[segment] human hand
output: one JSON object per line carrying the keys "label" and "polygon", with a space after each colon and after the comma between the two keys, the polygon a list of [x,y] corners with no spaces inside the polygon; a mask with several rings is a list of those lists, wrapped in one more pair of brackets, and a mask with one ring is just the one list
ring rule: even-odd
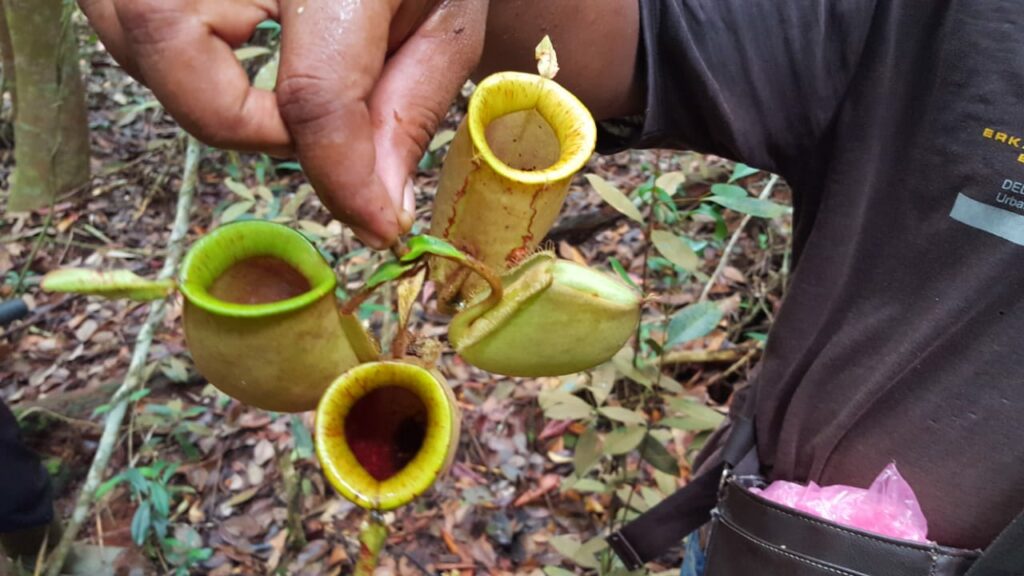
{"label": "human hand", "polygon": [[[150,88],[168,112],[188,131],[206,143],[219,147],[297,156],[322,201],[335,217],[353,227],[359,237],[375,248],[385,248],[412,225],[414,205],[410,175],[454,97],[477,64],[483,45],[489,0],[77,0],[113,57],[132,75]],[[282,25],[281,59],[276,93],[253,88],[232,50],[249,39],[261,20],[277,19]]]}

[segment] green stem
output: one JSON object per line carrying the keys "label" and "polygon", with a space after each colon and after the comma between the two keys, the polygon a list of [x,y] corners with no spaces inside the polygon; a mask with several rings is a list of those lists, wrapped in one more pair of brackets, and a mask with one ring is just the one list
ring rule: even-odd
{"label": "green stem", "polygon": [[391,282],[404,279],[419,273],[423,266],[417,266],[398,277],[392,280],[369,287],[364,287],[350,297],[341,304],[340,309],[343,314],[349,315],[353,315],[357,313],[361,305],[365,302],[375,293],[377,289],[383,287]]}
{"label": "green stem", "polygon": [[490,267],[481,261],[467,255],[464,260],[451,259],[461,263],[486,281],[491,289],[486,301],[488,310],[500,303],[503,297],[503,283],[499,274]]}
{"label": "green stem", "polygon": [[378,564],[381,551],[388,535],[388,530],[378,513],[372,511],[361,527],[359,536],[360,548],[355,570],[354,576],[372,576]]}

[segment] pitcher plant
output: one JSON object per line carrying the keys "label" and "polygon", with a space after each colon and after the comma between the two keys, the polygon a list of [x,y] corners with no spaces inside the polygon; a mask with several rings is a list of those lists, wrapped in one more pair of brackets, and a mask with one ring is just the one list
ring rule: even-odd
{"label": "pitcher plant", "polygon": [[215,387],[244,403],[276,412],[296,412],[314,409],[327,387],[338,375],[363,362],[374,360],[378,356],[376,346],[355,317],[339,313],[334,293],[337,278],[314,246],[297,232],[277,223],[249,220],[220,227],[195,243],[184,258],[179,287],[185,298],[184,321],[186,340],[197,368]]}
{"label": "pitcher plant", "polygon": [[[446,239],[463,251],[499,271],[508,269],[531,254],[553,225],[564,201],[572,178],[585,164],[593,152],[596,140],[596,126],[587,108],[571,93],[554,81],[537,75],[514,72],[504,72],[490,76],[479,84],[470,100],[467,115],[457,131],[443,165],[431,223],[431,234]],[[484,286],[482,281],[457,264],[445,261],[434,261],[431,277],[442,289],[439,299],[442,308],[450,309],[461,300],[467,300]]]}

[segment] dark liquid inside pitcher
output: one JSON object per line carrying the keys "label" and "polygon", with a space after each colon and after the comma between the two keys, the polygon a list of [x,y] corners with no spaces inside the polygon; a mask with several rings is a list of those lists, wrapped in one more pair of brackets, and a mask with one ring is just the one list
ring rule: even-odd
{"label": "dark liquid inside pitcher", "polygon": [[208,291],[212,296],[226,302],[253,305],[270,303],[289,299],[300,295],[312,289],[310,283],[298,270],[279,258],[268,256],[256,256],[245,259],[234,264],[212,283]]}

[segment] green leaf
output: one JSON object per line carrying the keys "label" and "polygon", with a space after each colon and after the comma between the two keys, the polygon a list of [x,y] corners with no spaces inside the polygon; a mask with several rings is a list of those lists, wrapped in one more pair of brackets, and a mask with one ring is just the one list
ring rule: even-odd
{"label": "green leaf", "polygon": [[435,152],[444,146],[448,144],[454,139],[456,132],[452,130],[440,130],[433,138],[428,146],[428,152]]}
{"label": "green leaf", "polygon": [[188,552],[187,556],[191,561],[196,562],[202,562],[208,560],[213,554],[213,550],[210,548],[200,548],[198,549],[193,549]]}
{"label": "green leaf", "polygon": [[268,20],[261,21],[257,26],[257,30],[269,30],[277,32],[280,32],[281,27],[279,23],[273,20]]}
{"label": "green leaf", "polygon": [[416,263],[403,264],[397,261],[389,261],[379,266],[377,269],[366,282],[366,288],[373,288],[380,285],[397,279],[407,272],[415,268]]}
{"label": "green leaf", "polygon": [[673,455],[656,439],[650,435],[646,435],[640,444],[640,456],[658,470],[676,476],[680,473],[678,463]]}
{"label": "green leaf", "polygon": [[131,524],[131,532],[132,538],[136,545],[142,546],[145,542],[147,536],[151,525],[151,508],[149,502],[142,502],[134,515]]}
{"label": "green leaf", "polygon": [[178,383],[184,383],[188,381],[188,371],[186,365],[179,358],[169,357],[162,364],[160,369],[163,375],[173,382]]}
{"label": "green leaf", "polygon": [[600,564],[596,556],[600,552],[606,549],[609,545],[603,536],[598,536],[589,540],[578,549],[572,560],[578,565],[585,568],[596,570],[600,568]]}
{"label": "green leaf", "polygon": [[153,482],[150,486],[150,500],[153,510],[161,517],[165,518],[169,515],[170,509],[170,500],[169,495],[163,485]]}
{"label": "green leaf", "polygon": [[756,217],[772,219],[782,215],[788,210],[785,206],[767,200],[749,197],[737,198],[718,196],[711,196],[708,200],[730,209]]}
{"label": "green leaf", "polygon": [[116,127],[121,128],[129,125],[135,121],[140,114],[150,109],[160,108],[161,104],[155,100],[148,100],[142,103],[123,107],[120,113],[120,119],[116,122]]}
{"label": "green leaf", "polygon": [[301,230],[313,236],[320,238],[327,238],[331,236],[329,229],[324,225],[312,220],[304,220],[306,219],[296,222]]}
{"label": "green leaf", "polygon": [[581,547],[581,542],[575,536],[567,535],[553,536],[548,542],[560,555],[572,560]]}
{"label": "green leaf", "polygon": [[280,61],[280,53],[278,50],[271,59],[261,66],[254,77],[253,82],[253,86],[258,89],[269,91],[275,91],[277,80]]}
{"label": "green leaf", "polygon": [[711,192],[713,196],[717,196],[731,198],[745,198],[749,196],[747,191],[743,188],[739,186],[730,184],[714,184],[711,188]]}
{"label": "green leaf", "polygon": [[300,460],[312,457],[314,450],[313,442],[310,431],[302,421],[296,416],[292,414],[290,422],[292,434],[294,439],[294,447],[293,454],[294,458]]}
{"label": "green leaf", "polygon": [[605,440],[605,452],[610,455],[619,455],[628,453],[640,445],[647,432],[645,426],[623,426],[615,428],[612,432],[608,434]]}
{"label": "green leaf", "polygon": [[572,491],[580,492],[603,493],[607,491],[608,487],[607,485],[597,480],[589,478],[582,478],[570,487]]}
{"label": "green leaf", "polygon": [[608,259],[612,268],[625,282],[638,291],[642,290],[633,280],[629,275],[625,268],[617,258],[612,257]]}
{"label": "green leaf", "polygon": [[402,262],[415,262],[427,254],[431,254],[443,257],[459,260],[466,260],[466,255],[456,247],[445,240],[429,235],[424,234],[411,237],[407,243],[408,251],[400,257]]}
{"label": "green leaf", "polygon": [[671,495],[677,490],[678,486],[676,477],[665,473],[659,470],[654,470],[654,478],[659,490],[665,495]]}
{"label": "green leaf", "polygon": [[558,566],[547,566],[543,568],[543,573],[547,576],[575,576],[575,573],[569,570],[562,568]]}
{"label": "green leaf", "polygon": [[129,398],[130,402],[137,402],[148,395],[152,391],[148,387],[143,389],[137,390],[130,395]]}
{"label": "green leaf", "polygon": [[557,404],[565,402],[572,402],[575,396],[567,390],[575,389],[575,379],[570,381],[568,380],[557,388],[546,389],[541,391],[537,396],[538,403],[544,411]]}
{"label": "green leaf", "polygon": [[263,200],[267,203],[271,203],[276,199],[272,191],[266,186],[260,185],[252,189],[254,194],[258,197]]}
{"label": "green leaf", "polygon": [[649,507],[639,494],[637,488],[631,485],[623,485],[616,492],[616,496],[623,504],[623,508],[630,509],[640,513],[647,511]]}
{"label": "green leaf", "polygon": [[619,212],[633,220],[640,223],[644,222],[643,217],[636,205],[624,194],[616,187],[599,176],[592,174],[588,174],[584,176],[601,197],[605,201]]}
{"label": "green leaf", "polygon": [[698,432],[717,429],[717,422],[721,421],[704,420],[688,417],[670,417],[662,419],[659,423],[668,427],[680,430]]}
{"label": "green leaf", "polygon": [[646,505],[651,508],[655,507],[664,499],[664,495],[652,488],[647,486],[640,487],[640,493]]}
{"label": "green leaf", "polygon": [[253,192],[248,186],[231,178],[224,179],[225,186],[231,191],[240,197],[244,200],[254,201],[255,199]]}
{"label": "green leaf", "polygon": [[[279,216],[287,221],[295,218],[298,210],[304,202],[313,192],[312,186],[305,184],[298,188],[294,194],[281,209]],[[282,168],[279,164],[278,169]]]}
{"label": "green leaf", "polygon": [[596,405],[603,405],[606,400],[611,393],[617,376],[617,370],[613,364],[609,363],[605,363],[591,371],[589,381],[587,387],[593,395]]}
{"label": "green leaf", "polygon": [[254,205],[254,201],[248,200],[244,200],[235,203],[227,207],[220,215],[220,221],[222,224],[231,222],[237,219],[249,211]]}
{"label": "green leaf", "polygon": [[656,186],[671,196],[676,194],[679,188],[686,180],[685,172],[680,171],[674,171],[665,173],[658,177],[655,183]]}
{"label": "green leaf", "polygon": [[678,219],[680,211],[673,200],[672,197],[659,188],[655,188],[654,196],[660,203],[655,207],[657,216],[656,220],[666,223],[670,223],[674,222]]}
{"label": "green leaf", "polygon": [[602,453],[601,439],[596,431],[592,428],[588,427],[579,438],[576,444],[573,460],[575,473],[579,476],[585,475],[589,470],[599,459]]}
{"label": "green leaf", "polygon": [[[300,163],[295,161],[287,161],[276,164],[274,168],[277,171],[286,171],[301,172],[302,168]],[[308,184],[304,184],[300,186],[300,190],[305,187],[313,188]]]}
{"label": "green leaf", "polygon": [[94,498],[95,500],[99,500],[113,489],[125,479],[122,474],[118,474],[104,482],[99,486],[95,493]]}
{"label": "green leaf", "polygon": [[687,242],[682,239],[671,232],[661,229],[652,231],[651,235],[651,239],[655,247],[661,254],[675,265],[689,271],[695,270],[699,267],[700,259]]}
{"label": "green leaf", "polygon": [[630,347],[625,347],[612,358],[613,364],[620,373],[625,377],[648,388],[651,388],[656,377],[656,368],[645,366],[637,367],[633,364],[634,350]]}
{"label": "green leaf", "polygon": [[68,268],[49,272],[42,280],[41,288],[48,292],[74,293],[100,296],[109,299],[128,299],[138,301],[148,301],[162,299],[171,293],[175,287],[173,280],[147,280],[127,270],[102,271],[78,268]]}
{"label": "green leaf", "polygon": [[181,466],[177,463],[172,463],[164,469],[161,475],[161,481],[166,484],[169,480],[177,471]]}
{"label": "green leaf", "polygon": [[668,336],[665,346],[667,348],[705,336],[713,330],[723,318],[723,311],[713,302],[701,302],[687,306],[674,314],[669,324],[668,331]]}
{"label": "green leaf", "polygon": [[698,431],[713,430],[719,427],[725,419],[725,416],[709,407],[687,398],[673,398],[669,400],[669,405],[681,416],[665,418],[660,423],[673,428],[689,431]]}
{"label": "green leaf", "polygon": [[667,374],[663,374],[656,380],[659,387],[669,392],[676,394],[681,394],[685,390],[682,384]]}
{"label": "green leaf", "polygon": [[692,464],[697,455],[702,451],[708,440],[714,432],[706,431],[697,434],[688,447],[688,461]]}
{"label": "green leaf", "polygon": [[550,406],[544,410],[545,414],[549,419],[558,420],[573,420],[585,418],[591,416],[593,411],[593,407],[583,400],[575,396],[571,395],[561,401]]}
{"label": "green leaf", "polygon": [[729,179],[730,183],[734,182],[746,177],[750,176],[759,172],[759,170],[742,163],[737,163],[734,167],[732,174]]}
{"label": "green leaf", "polygon": [[767,342],[768,335],[764,332],[755,331],[745,332],[744,336],[759,343],[763,344]]}
{"label": "green leaf", "polygon": [[701,203],[693,212],[692,214],[704,216],[713,220],[715,224],[714,237],[715,241],[723,242],[728,234],[728,228],[722,215],[719,207],[713,204],[707,203]]}
{"label": "green leaf", "polygon": [[646,422],[646,417],[638,412],[621,407],[609,406],[611,407],[604,407],[599,409],[600,413],[609,419],[626,424],[641,424]]}

